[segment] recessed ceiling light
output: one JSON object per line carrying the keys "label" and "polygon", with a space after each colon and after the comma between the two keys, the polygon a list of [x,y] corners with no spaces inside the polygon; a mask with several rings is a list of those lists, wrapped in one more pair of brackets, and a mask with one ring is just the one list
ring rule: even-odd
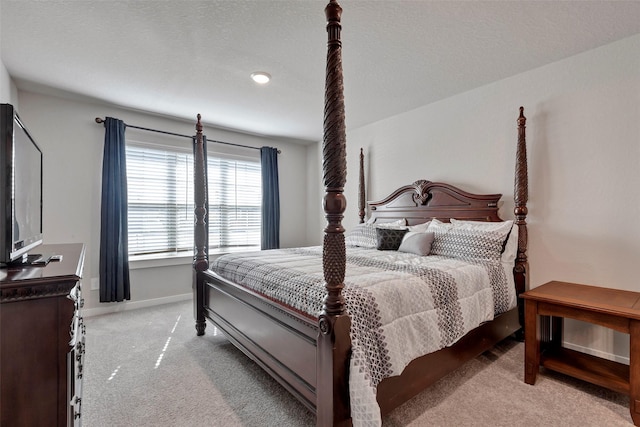
{"label": "recessed ceiling light", "polygon": [[251,78],[257,83],[262,85],[266,84],[270,81],[271,77],[269,73],[263,72],[255,72],[251,74]]}

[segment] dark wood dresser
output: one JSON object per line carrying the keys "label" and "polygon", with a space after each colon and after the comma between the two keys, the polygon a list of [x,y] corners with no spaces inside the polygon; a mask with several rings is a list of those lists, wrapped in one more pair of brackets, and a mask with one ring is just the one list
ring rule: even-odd
{"label": "dark wood dresser", "polygon": [[45,266],[10,267],[0,269],[0,426],[81,426],[82,367],[84,356],[84,327],[81,312],[82,302],[81,281],[85,251],[84,244],[41,245],[32,251],[62,255],[61,261],[51,261]]}

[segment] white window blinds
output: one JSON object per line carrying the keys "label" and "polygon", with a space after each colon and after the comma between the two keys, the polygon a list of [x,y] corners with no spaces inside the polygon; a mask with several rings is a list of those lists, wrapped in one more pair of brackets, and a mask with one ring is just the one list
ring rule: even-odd
{"label": "white window blinds", "polygon": [[[193,157],[191,153],[138,145],[127,144],[127,155],[129,255],[170,253],[193,250],[194,203],[193,198]],[[208,161],[209,217],[209,249],[240,247],[260,247],[261,221],[261,171],[259,161],[243,160],[219,157],[210,154]]]}

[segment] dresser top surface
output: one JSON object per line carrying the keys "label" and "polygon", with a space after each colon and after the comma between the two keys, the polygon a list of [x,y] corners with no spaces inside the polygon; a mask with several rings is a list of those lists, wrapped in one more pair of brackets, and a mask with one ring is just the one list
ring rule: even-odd
{"label": "dresser top surface", "polygon": [[45,280],[49,281],[56,278],[63,280],[68,279],[75,280],[79,280],[82,274],[85,246],[81,243],[73,243],[69,244],[58,244],[42,245],[34,249],[32,252],[37,253],[44,253],[62,255],[61,261],[51,261],[47,265],[37,266],[33,265],[27,266],[11,266],[0,269],[0,287],[15,286],[22,284],[30,284],[40,281]]}

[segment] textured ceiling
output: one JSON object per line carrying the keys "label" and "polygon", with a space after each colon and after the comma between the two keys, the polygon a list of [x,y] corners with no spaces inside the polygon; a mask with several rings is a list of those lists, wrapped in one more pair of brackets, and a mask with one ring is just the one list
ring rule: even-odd
{"label": "textured ceiling", "polygon": [[[222,0],[142,1],[0,0],[0,35],[3,63],[20,89],[87,97],[134,109],[192,120],[200,112],[207,124],[264,135],[315,141],[322,140],[322,130],[326,41],[324,0]],[[343,55],[347,127],[351,129],[628,37],[640,33],[640,1],[471,1],[343,0]],[[260,88],[248,76],[259,69],[273,74],[272,83]]]}

